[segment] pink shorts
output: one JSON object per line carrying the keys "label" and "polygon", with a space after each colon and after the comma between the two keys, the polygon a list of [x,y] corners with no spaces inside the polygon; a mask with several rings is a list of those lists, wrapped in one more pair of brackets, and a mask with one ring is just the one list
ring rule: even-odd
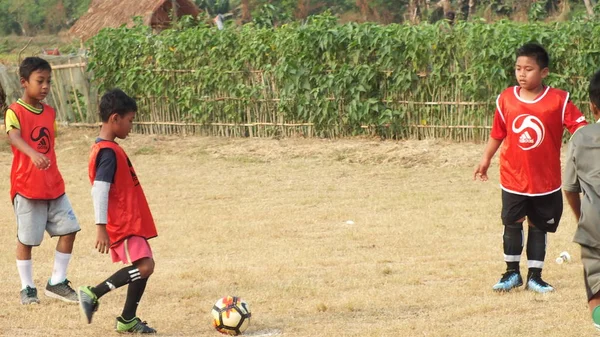
{"label": "pink shorts", "polygon": [[131,236],[114,246],[110,248],[111,256],[113,262],[118,262],[120,261],[124,264],[131,264],[134,262],[143,258],[152,258],[153,256],[152,251],[146,239],[142,237],[138,236]]}

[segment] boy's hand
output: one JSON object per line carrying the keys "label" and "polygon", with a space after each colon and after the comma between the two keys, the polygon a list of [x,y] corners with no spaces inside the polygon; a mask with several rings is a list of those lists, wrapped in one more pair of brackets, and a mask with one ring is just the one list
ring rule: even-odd
{"label": "boy's hand", "polygon": [[41,170],[45,170],[49,168],[51,163],[49,159],[44,155],[38,152],[34,152],[30,157],[30,158],[36,167],[37,168]]}
{"label": "boy's hand", "polygon": [[101,253],[106,254],[109,252],[110,244],[110,240],[108,234],[106,230],[106,225],[104,224],[97,224],[97,236],[95,248]]}
{"label": "boy's hand", "polygon": [[28,155],[31,160],[38,169],[43,170],[50,168],[51,163],[48,157],[38,152],[26,143],[21,136],[21,131],[18,129],[11,129],[8,133],[8,137],[11,144],[24,154]]}
{"label": "boy's hand", "polygon": [[477,180],[478,176],[481,181],[487,181],[488,179],[487,171],[490,165],[490,160],[484,159],[482,159],[482,160],[476,168],[475,168],[473,180]]}

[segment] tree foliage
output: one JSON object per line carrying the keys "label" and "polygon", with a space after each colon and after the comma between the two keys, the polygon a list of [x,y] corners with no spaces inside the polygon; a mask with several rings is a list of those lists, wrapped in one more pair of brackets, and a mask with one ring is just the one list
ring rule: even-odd
{"label": "tree foliage", "polygon": [[4,0],[0,2],[0,34],[11,34],[34,35],[40,33],[55,33],[73,24],[79,16],[86,12],[91,0]]}
{"label": "tree foliage", "polygon": [[[194,0],[196,4],[210,15],[223,14],[230,11],[238,23],[257,22],[266,26],[270,22],[275,25],[298,20],[306,20],[307,16],[324,13],[328,11],[345,21],[389,23],[414,22],[431,22],[439,20],[449,11],[455,12],[458,19],[472,19],[477,16],[495,20],[504,18],[531,21],[545,20],[552,17],[571,16],[578,16],[582,13],[586,14],[586,5],[593,15],[593,5],[598,2],[590,0],[417,0]],[[1,0],[0,5],[0,35],[15,33],[15,34],[34,35],[40,33],[55,33],[70,26],[87,10],[91,0]]]}

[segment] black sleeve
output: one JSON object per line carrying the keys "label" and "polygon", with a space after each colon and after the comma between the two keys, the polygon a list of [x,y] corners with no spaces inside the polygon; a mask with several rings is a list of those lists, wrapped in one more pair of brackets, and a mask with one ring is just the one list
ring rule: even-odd
{"label": "black sleeve", "polygon": [[114,183],[114,178],[116,171],[116,156],[114,150],[107,148],[103,148],[98,152],[96,160],[96,172],[95,181],[101,181],[110,183]]}

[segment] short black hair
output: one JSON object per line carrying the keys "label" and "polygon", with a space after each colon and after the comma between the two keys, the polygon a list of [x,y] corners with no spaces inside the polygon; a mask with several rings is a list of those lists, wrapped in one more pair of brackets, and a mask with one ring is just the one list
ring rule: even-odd
{"label": "short black hair", "polygon": [[137,112],[137,105],[136,101],[121,90],[121,89],[116,88],[106,92],[102,97],[100,103],[99,110],[100,117],[103,122],[107,122],[112,114],[116,113],[123,116],[130,112]]}
{"label": "short black hair", "polygon": [[596,108],[600,109],[600,71],[597,71],[592,77],[590,80],[589,89],[588,88],[590,102],[596,106]]}
{"label": "short black hair", "polygon": [[21,63],[19,69],[19,76],[24,79],[28,80],[32,73],[38,70],[46,70],[51,72],[52,69],[49,63],[45,60],[41,58],[37,57],[26,57]]}
{"label": "short black hair", "polygon": [[528,43],[517,49],[516,58],[523,56],[530,57],[536,60],[536,62],[540,67],[540,69],[548,68],[550,62],[549,55],[545,49],[541,45],[534,43]]}

